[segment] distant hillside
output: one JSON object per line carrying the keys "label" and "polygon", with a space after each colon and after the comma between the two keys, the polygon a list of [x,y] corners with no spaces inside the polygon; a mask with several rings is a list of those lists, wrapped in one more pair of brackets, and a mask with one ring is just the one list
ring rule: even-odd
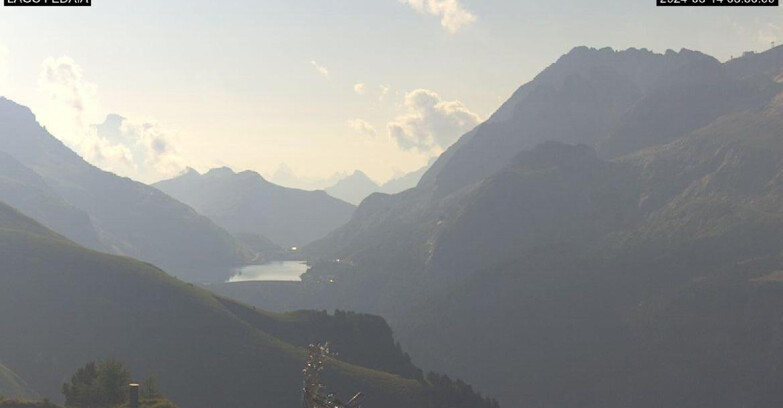
{"label": "distant hillside", "polygon": [[379,189],[379,185],[372,180],[363,172],[357,170],[352,174],[340,180],[332,186],[324,190],[330,195],[355,205],[359,204],[368,196]]}
{"label": "distant hillside", "polygon": [[431,159],[433,160],[427,165],[415,171],[407,173],[388,181],[379,187],[378,191],[387,194],[396,194],[412,188],[416,187],[419,182],[425,173],[429,170],[430,166],[434,163],[435,159]]}
{"label": "distant hillside", "polygon": [[41,127],[30,110],[0,97],[0,152],[5,153],[0,175],[0,199],[6,199],[18,206],[21,211],[40,220],[64,235],[86,246],[135,257],[158,265],[181,277],[195,279],[218,276],[221,270],[247,262],[251,255],[228,233],[190,208],[147,186],[103,171],[89,164]]}
{"label": "distant hillside", "polygon": [[[326,377],[332,390],[342,395],[361,390],[371,397],[375,407],[444,407],[452,391],[439,384],[431,384],[418,377],[418,372],[394,345],[384,324],[351,324],[352,316],[341,317],[269,314],[218,298],[210,293],[170,277],[155,267],[135,260],[89,251],[50,231],[4,204],[0,204],[0,308],[0,359],[45,396],[56,399],[65,378],[86,362],[108,357],[122,359],[139,378],[155,375],[166,394],[179,405],[192,408],[226,406],[240,408],[294,406],[299,403],[302,368],[306,357],[301,343],[311,339],[322,341],[334,340],[334,350],[344,351],[345,359],[388,367],[406,376],[391,374],[337,361],[330,365]],[[338,337],[341,330],[352,330],[356,337]],[[493,406],[488,401],[474,407]]]}
{"label": "distant hillside", "polygon": [[66,234],[72,239],[90,248],[104,250],[108,249],[101,243],[97,232],[88,214],[70,204],[55,191],[36,173],[19,162],[10,155],[0,152],[0,196],[7,203],[18,208],[23,208],[26,214],[42,223],[48,227]]}
{"label": "distant hillside", "polygon": [[169,195],[191,206],[231,232],[237,234],[255,234],[268,238],[276,244],[285,248],[300,247],[325,236],[349,220],[354,210],[353,206],[340,200],[330,197],[322,191],[311,192],[287,188],[270,183],[257,173],[250,171],[236,173],[226,167],[212,170],[203,175],[191,170],[175,178],[154,184],[154,186]]}
{"label": "distant hillside", "polygon": [[33,391],[25,382],[9,369],[1,364],[0,365],[0,401],[4,398],[11,399],[33,399],[38,398],[38,394]]}

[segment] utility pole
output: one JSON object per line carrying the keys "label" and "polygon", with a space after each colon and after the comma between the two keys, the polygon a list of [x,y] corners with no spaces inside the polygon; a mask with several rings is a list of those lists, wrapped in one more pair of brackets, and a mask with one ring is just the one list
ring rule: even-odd
{"label": "utility pole", "polygon": [[131,383],[133,384],[129,384],[129,392],[130,390],[129,399],[129,407],[132,408],[139,408],[139,384],[135,383]]}
{"label": "utility pole", "polygon": [[364,394],[358,393],[346,404],[342,403],[335,395],[328,392],[324,384],[322,383],[320,375],[325,368],[327,362],[331,359],[334,354],[330,351],[328,343],[323,345],[310,344],[308,348],[308,357],[305,368],[303,371],[304,378],[302,388],[302,408],[361,408],[361,404]]}

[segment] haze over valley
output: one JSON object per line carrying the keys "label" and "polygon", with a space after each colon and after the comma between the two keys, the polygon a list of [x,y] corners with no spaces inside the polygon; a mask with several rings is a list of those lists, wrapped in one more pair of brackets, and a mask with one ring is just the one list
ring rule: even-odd
{"label": "haze over valley", "polygon": [[773,408],[783,404],[783,47],[782,15],[778,6],[686,8],[613,0],[605,3],[451,0],[241,2],[116,0],[75,5],[0,6],[0,408],[459,408]]}

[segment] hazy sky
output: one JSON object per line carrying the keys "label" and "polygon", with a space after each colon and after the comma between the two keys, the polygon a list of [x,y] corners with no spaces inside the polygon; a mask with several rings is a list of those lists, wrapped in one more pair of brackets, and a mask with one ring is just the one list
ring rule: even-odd
{"label": "hazy sky", "polygon": [[[515,89],[575,46],[665,49],[695,48],[724,60],[747,50],[766,50],[772,41],[783,42],[783,10],[770,8],[656,8],[653,0],[560,0],[556,1],[492,0],[94,0],[91,8],[0,8],[0,94],[32,107],[45,126],[95,164],[142,181],[152,181],[176,173],[186,164],[202,170],[219,165],[271,174],[282,162],[304,177],[319,178],[360,168],[380,182],[398,172],[418,169],[466,130],[492,113]],[[111,113],[120,115],[97,127]]]}

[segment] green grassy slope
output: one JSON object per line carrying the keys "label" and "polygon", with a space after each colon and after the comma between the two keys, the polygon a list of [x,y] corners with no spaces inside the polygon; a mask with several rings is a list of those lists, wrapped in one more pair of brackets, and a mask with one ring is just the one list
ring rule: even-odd
{"label": "green grassy slope", "polygon": [[[134,260],[89,251],[53,233],[8,207],[0,204],[0,301],[0,359],[45,396],[56,398],[62,383],[74,370],[88,361],[112,356],[126,362],[140,379],[152,374],[159,378],[163,390],[179,405],[190,408],[295,406],[299,403],[301,374],[305,355],[304,350],[261,331],[241,318],[210,293],[172,278],[153,266]],[[373,407],[430,407],[432,402],[429,386],[421,382],[336,361],[327,374],[330,387],[342,395],[360,390],[370,395]]]}
{"label": "green grassy slope", "polygon": [[0,398],[36,398],[38,395],[20,378],[12,371],[0,363]]}

